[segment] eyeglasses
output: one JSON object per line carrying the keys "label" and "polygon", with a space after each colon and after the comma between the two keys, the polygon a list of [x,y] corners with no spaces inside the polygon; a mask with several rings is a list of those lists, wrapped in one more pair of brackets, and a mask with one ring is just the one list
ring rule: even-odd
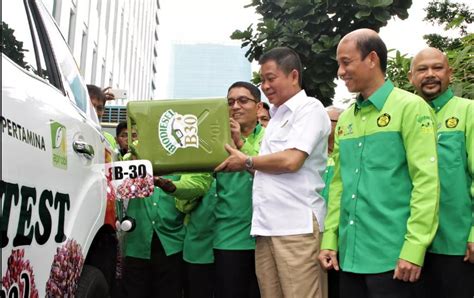
{"label": "eyeglasses", "polygon": [[250,101],[257,103],[257,101],[253,99],[249,98],[245,96],[241,96],[235,99],[233,98],[228,98],[227,100],[229,108],[230,107],[234,106],[234,105],[236,101],[240,104],[238,105],[244,105]]}

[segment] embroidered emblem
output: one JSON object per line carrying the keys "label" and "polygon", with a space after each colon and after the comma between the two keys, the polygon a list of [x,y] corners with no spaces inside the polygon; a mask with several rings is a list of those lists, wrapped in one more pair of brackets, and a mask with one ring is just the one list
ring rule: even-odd
{"label": "embroidered emblem", "polygon": [[343,130],[342,126],[339,126],[337,132],[338,136],[340,136],[344,134],[344,130]]}
{"label": "embroidered emblem", "polygon": [[352,123],[350,123],[347,128],[347,133],[346,131],[345,135],[349,135],[353,134],[353,128]]}
{"label": "embroidered emblem", "polygon": [[380,127],[385,127],[390,123],[391,117],[389,114],[385,113],[384,114],[378,117],[377,120],[377,125]]}
{"label": "embroidered emblem", "polygon": [[426,133],[432,133],[433,131],[433,123],[432,118],[426,115],[418,115],[416,119],[417,123],[419,123],[421,127],[421,132]]}
{"label": "embroidered emblem", "polygon": [[449,128],[454,128],[458,125],[459,119],[454,117],[450,117],[452,118],[448,118],[445,122],[446,127]]}

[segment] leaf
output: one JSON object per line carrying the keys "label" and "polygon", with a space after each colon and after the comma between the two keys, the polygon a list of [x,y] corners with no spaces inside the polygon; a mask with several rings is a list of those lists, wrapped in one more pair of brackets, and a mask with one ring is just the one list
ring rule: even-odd
{"label": "leaf", "polygon": [[361,19],[367,17],[371,15],[372,11],[370,8],[362,8],[362,9],[358,11],[355,15],[355,16],[357,19]]}
{"label": "leaf", "polygon": [[391,5],[393,2],[393,0],[356,0],[357,4],[364,6],[373,7],[385,7]]}
{"label": "leaf", "polygon": [[446,25],[446,29],[450,29],[457,28],[465,21],[465,17],[461,16],[458,16],[455,18],[450,22]]}
{"label": "leaf", "polygon": [[287,1],[285,0],[273,0],[273,3],[278,6],[282,8],[284,7]]}
{"label": "leaf", "polygon": [[383,9],[377,9],[373,11],[373,12],[375,19],[379,21],[380,22],[385,24],[390,18],[390,14],[387,10]]}

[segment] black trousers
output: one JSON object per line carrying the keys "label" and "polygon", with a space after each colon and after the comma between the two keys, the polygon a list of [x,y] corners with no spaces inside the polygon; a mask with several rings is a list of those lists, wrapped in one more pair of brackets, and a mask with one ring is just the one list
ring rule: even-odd
{"label": "black trousers", "polygon": [[186,272],[185,276],[184,289],[184,298],[210,298],[214,297],[215,277],[215,269],[214,264],[196,264],[185,262]]}
{"label": "black trousers", "polygon": [[404,298],[417,297],[416,290],[419,286],[419,282],[414,283],[401,281],[393,278],[394,271],[377,274],[357,274],[340,271],[340,298]]}
{"label": "black trousers", "polygon": [[425,258],[425,262],[422,273],[424,277],[422,283],[423,295],[418,295],[428,298],[446,298],[450,297],[463,298],[470,298],[474,297],[474,264],[463,261],[464,256],[455,256],[427,253]]}
{"label": "black trousers", "polygon": [[222,250],[214,249],[214,255],[216,275],[215,298],[257,298],[261,296],[259,290],[255,270],[255,250]]}
{"label": "black trousers", "polygon": [[182,298],[183,288],[183,267],[182,252],[166,256],[164,249],[156,234],[154,234],[151,246],[151,260],[130,257],[126,257],[123,270],[123,287],[126,297],[137,298],[153,297],[174,298]]}
{"label": "black trousers", "polygon": [[328,281],[328,298],[338,298],[340,297],[339,284],[339,271],[333,270],[329,270],[327,271]]}

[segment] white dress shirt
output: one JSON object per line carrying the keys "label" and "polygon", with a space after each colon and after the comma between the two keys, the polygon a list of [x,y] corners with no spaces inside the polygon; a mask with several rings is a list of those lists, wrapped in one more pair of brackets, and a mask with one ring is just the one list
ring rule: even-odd
{"label": "white dress shirt", "polygon": [[253,210],[251,235],[270,236],[280,236],[313,233],[312,215],[314,214],[319,224],[321,232],[323,231],[326,208],[325,203],[319,193],[324,187],[322,176],[326,166],[327,154],[327,143],[331,125],[326,111],[320,101],[306,95],[306,91],[302,90],[279,107],[272,107],[271,111],[272,117],[267,127],[260,149],[259,155],[264,155],[282,151],[288,149],[296,149],[306,152],[308,156],[301,168],[296,172],[292,173],[274,174],[256,171],[253,186]]}

